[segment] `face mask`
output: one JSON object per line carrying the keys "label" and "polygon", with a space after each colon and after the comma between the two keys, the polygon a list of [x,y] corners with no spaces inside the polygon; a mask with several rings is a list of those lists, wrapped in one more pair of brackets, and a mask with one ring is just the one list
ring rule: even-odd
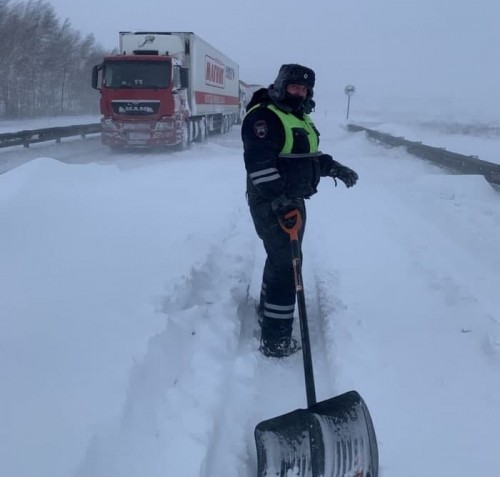
{"label": "face mask", "polygon": [[285,102],[291,107],[293,111],[301,111],[303,107],[305,99],[303,97],[286,93],[285,96]]}

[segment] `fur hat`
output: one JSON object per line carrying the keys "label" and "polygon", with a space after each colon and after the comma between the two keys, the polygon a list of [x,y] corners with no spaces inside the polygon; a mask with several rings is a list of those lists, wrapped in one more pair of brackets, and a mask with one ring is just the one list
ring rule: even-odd
{"label": "fur hat", "polygon": [[285,98],[286,88],[289,84],[295,84],[307,86],[308,90],[308,97],[313,97],[313,90],[315,83],[315,74],[313,70],[304,66],[297,64],[283,64],[280,69],[277,77],[273,84],[273,88],[279,97],[279,99]]}
{"label": "fur hat", "polygon": [[313,98],[313,90],[315,83],[315,74],[312,69],[296,64],[286,64],[281,66],[277,77],[274,83],[269,86],[268,91],[268,97],[278,107],[288,112],[292,112],[293,107],[287,99],[286,88],[289,84],[294,84],[305,85],[307,88],[307,94],[298,112],[309,114],[314,109],[315,105]]}

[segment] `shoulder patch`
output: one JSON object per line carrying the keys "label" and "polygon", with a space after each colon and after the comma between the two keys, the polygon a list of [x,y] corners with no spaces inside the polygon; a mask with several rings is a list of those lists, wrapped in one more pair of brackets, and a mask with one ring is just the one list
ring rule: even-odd
{"label": "shoulder patch", "polygon": [[268,126],[266,121],[264,120],[259,120],[254,123],[254,131],[257,137],[261,139],[265,138],[267,134],[268,130]]}

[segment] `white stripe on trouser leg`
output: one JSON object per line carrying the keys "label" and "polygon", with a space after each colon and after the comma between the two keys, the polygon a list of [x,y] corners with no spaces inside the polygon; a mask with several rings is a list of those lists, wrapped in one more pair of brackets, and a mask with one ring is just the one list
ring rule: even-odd
{"label": "white stripe on trouser leg", "polygon": [[261,183],[268,182],[279,179],[282,177],[278,174],[274,174],[272,175],[267,177],[263,177],[252,181],[254,185],[257,185]]}
{"label": "white stripe on trouser leg", "polygon": [[278,305],[265,302],[264,307],[264,315],[269,318],[278,319],[289,319],[293,318],[294,313],[295,305]]}
{"label": "white stripe on trouser leg", "polygon": [[249,174],[249,175],[251,179],[255,179],[259,177],[269,175],[274,173],[278,173],[278,169],[276,168],[268,168],[255,172]]}
{"label": "white stripe on trouser leg", "polygon": [[268,168],[252,173],[250,173],[249,176],[253,184],[257,185],[264,182],[268,182],[279,179],[281,177],[277,168]]}

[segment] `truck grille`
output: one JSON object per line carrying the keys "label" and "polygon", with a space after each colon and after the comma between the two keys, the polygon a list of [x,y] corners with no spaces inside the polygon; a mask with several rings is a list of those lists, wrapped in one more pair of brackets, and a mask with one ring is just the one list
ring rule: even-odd
{"label": "truck grille", "polygon": [[145,101],[137,100],[132,101],[126,100],[113,100],[112,103],[113,112],[118,115],[137,116],[154,115],[158,113],[160,102],[159,100],[149,100]]}

